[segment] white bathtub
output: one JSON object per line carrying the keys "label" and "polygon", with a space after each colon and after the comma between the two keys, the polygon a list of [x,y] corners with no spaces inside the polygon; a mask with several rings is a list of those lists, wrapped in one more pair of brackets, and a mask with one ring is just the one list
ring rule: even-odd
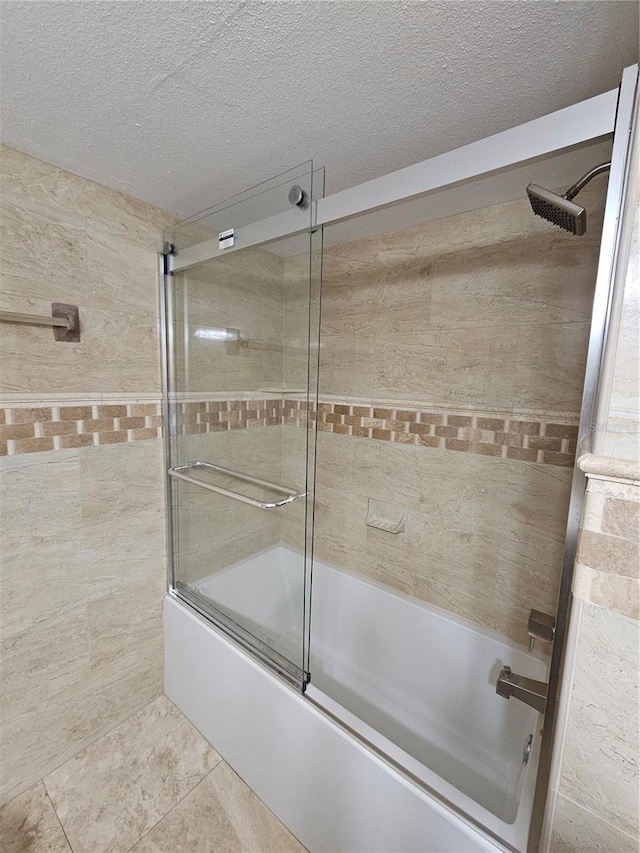
{"label": "white bathtub", "polygon": [[[310,685],[304,698],[254,661],[172,595],[165,604],[166,693],[311,851],[438,851],[525,850],[535,779],[541,717],[524,704],[496,696],[494,681],[505,663],[519,673],[544,680],[547,669],[542,661],[497,636],[439,610],[317,561],[314,565]],[[277,640],[300,636],[301,560],[297,553],[279,546],[200,581],[199,591],[250,621],[268,638],[271,625],[281,626]],[[391,759],[390,765],[339,726],[325,710]],[[523,750],[533,734],[533,746],[527,764],[523,764]],[[411,781],[411,777],[437,793],[437,800]]]}

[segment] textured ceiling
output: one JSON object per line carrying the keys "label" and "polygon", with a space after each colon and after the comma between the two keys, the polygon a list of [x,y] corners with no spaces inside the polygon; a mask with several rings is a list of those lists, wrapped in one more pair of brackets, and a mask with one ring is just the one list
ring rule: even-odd
{"label": "textured ceiling", "polygon": [[189,215],[308,158],[327,167],[327,190],[331,193],[478,139],[614,87],[623,67],[638,60],[638,2],[485,2],[481,0],[462,2],[396,2],[392,0],[282,0],[278,2],[168,2],[164,0],[125,2],[14,2],[1,3],[2,139],[6,143],[62,167],[161,206]]}

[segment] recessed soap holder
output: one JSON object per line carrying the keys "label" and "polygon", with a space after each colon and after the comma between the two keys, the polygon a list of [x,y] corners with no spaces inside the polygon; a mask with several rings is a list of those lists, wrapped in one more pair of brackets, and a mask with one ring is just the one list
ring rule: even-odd
{"label": "recessed soap holder", "polygon": [[389,533],[396,534],[405,532],[408,513],[408,508],[369,498],[366,525]]}

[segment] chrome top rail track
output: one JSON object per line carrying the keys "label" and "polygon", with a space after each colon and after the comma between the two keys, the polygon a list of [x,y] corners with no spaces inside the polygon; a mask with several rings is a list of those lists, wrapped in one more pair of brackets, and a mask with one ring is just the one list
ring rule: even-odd
{"label": "chrome top rail track", "polygon": [[[311,229],[342,221],[473,179],[542,157],[552,152],[566,149],[611,134],[614,128],[618,88],[496,134],[334,194],[312,203]],[[225,249],[220,248],[218,236],[212,234],[212,238],[180,250],[168,258],[168,272],[177,272],[207,260],[251,246],[261,246],[286,236],[291,236],[310,230],[309,213],[296,207],[235,230],[235,245]]]}
{"label": "chrome top rail track", "polygon": [[[199,486],[208,490],[261,509],[274,509],[291,503],[301,498],[305,497],[305,493],[277,484],[208,462],[196,461],[168,469],[170,476]],[[275,501],[262,501],[242,494],[207,482],[196,477],[190,476],[186,471],[202,468],[232,477],[243,481],[261,486],[287,496]]]}

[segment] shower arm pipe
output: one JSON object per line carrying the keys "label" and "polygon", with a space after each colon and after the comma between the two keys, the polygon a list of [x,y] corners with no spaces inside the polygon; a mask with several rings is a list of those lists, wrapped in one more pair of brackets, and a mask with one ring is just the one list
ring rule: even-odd
{"label": "shower arm pipe", "polygon": [[594,167],[577,181],[564,193],[563,198],[572,201],[578,193],[594,178],[601,174],[610,170],[611,166],[611,160],[600,164]]}
{"label": "shower arm pipe", "polygon": [[614,129],[618,94],[618,88],[488,137],[313,202],[311,210],[292,209],[235,230],[235,244],[225,249],[220,249],[218,236],[179,250],[168,258],[169,272],[177,272],[227,253],[252,246],[264,245],[278,239],[306,232],[311,228],[328,225],[409,200],[485,175],[501,171],[515,165],[612,134]]}

